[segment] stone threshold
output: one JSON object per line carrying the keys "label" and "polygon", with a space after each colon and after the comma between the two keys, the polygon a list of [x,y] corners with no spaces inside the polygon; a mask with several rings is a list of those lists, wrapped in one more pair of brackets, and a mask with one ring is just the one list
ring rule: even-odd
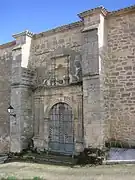
{"label": "stone threshold", "polygon": [[135,164],[135,159],[131,160],[104,160],[103,163],[105,165],[109,165],[122,164]]}
{"label": "stone threshold", "polygon": [[0,164],[2,164],[8,159],[8,155],[4,154],[0,154]]}

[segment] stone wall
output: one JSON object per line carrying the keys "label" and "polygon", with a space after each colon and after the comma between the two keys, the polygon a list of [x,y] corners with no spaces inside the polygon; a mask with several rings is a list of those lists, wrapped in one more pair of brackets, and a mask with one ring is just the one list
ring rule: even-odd
{"label": "stone wall", "polygon": [[[73,109],[76,135],[75,136],[76,140],[75,144],[79,152],[83,141],[85,147],[103,145],[104,140],[111,139],[126,141],[130,143],[135,143],[135,109],[134,105],[135,101],[135,45],[135,27],[134,23],[135,19],[134,7],[127,9],[110,13],[101,7],[78,14],[82,21],[77,22],[34,35],[28,31],[23,32],[13,35],[16,41],[8,44],[8,48],[4,45],[0,46],[0,152],[9,151],[9,138],[11,138],[11,151],[20,151],[28,146],[28,140],[34,136],[34,142],[36,147],[47,148],[48,132],[47,127],[48,117],[48,113],[54,103],[63,102],[67,102]],[[8,103],[14,106],[16,118],[11,117],[9,123],[9,116],[7,112]],[[79,128],[83,128],[81,132]],[[76,145],[81,140],[80,144]],[[81,139],[79,136],[81,133]]]}
{"label": "stone wall", "polygon": [[8,47],[10,48],[1,48],[0,51],[0,153],[4,152],[8,152],[9,151],[10,139],[10,126],[9,115],[7,109],[10,103],[10,98],[11,86],[10,88],[11,82],[11,74],[12,56],[12,47]]}
{"label": "stone wall", "polygon": [[131,12],[117,16],[117,14],[108,17],[107,21],[108,31],[108,51],[103,59],[107,59],[106,60],[108,71],[106,84],[107,84],[108,89],[105,96],[108,114],[107,123],[108,125],[106,131],[109,130],[107,133],[108,138],[119,140],[126,141],[130,143],[135,143],[135,92],[134,94],[135,86],[135,23],[134,25],[135,17],[135,13]]}
{"label": "stone wall", "polygon": [[65,48],[69,48],[75,51],[79,52],[81,49],[81,30],[83,26],[83,23],[81,22],[77,22],[75,23],[51,30],[46,32],[41,33],[33,36],[31,47],[31,53],[29,61],[29,67],[33,68],[43,65],[41,66],[45,66],[49,65],[50,61],[50,57],[52,56],[52,52],[57,49],[60,48],[64,47]]}

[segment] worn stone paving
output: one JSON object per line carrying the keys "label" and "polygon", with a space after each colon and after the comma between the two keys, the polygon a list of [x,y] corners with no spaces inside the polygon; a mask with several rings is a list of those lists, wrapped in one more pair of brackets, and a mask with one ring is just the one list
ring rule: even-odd
{"label": "worn stone paving", "polygon": [[44,180],[90,180],[128,180],[126,179],[134,180],[135,178],[135,165],[117,165],[109,166],[111,165],[106,166],[86,167],[81,167],[77,166],[73,168],[64,166],[49,165],[43,164],[28,163],[12,162],[14,163],[9,163],[0,165],[0,179],[11,176],[15,177],[18,179],[31,179],[34,177],[39,177],[43,179]]}

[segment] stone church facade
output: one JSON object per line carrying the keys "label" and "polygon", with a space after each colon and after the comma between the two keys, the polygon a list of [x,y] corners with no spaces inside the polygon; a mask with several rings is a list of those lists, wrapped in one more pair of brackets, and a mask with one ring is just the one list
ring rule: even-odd
{"label": "stone church facade", "polygon": [[[135,22],[135,6],[131,6],[120,10],[109,12],[104,8],[100,7],[80,13],[80,21],[37,34],[26,31],[13,35],[15,40],[6,44],[0,45],[0,152],[19,152],[27,147],[32,138],[34,143],[34,147],[40,150],[47,150],[64,154],[75,154],[81,152],[85,148],[89,146],[103,148],[106,142],[113,140],[120,140],[135,145]],[[14,109],[15,116],[10,115],[7,110],[10,104]]]}

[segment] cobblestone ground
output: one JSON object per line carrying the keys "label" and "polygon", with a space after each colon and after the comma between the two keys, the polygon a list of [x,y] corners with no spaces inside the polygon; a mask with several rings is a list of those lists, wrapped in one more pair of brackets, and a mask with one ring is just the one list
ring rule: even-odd
{"label": "cobblestone ground", "polygon": [[0,165],[0,179],[2,179],[2,177],[15,177],[18,179],[26,179],[30,180],[34,177],[40,177],[44,180],[135,180],[135,165],[117,165],[111,166],[107,165],[107,166],[87,167],[76,167],[72,168],[63,166],[45,165],[41,164],[25,163],[13,162],[15,163],[11,163],[5,164]]}

